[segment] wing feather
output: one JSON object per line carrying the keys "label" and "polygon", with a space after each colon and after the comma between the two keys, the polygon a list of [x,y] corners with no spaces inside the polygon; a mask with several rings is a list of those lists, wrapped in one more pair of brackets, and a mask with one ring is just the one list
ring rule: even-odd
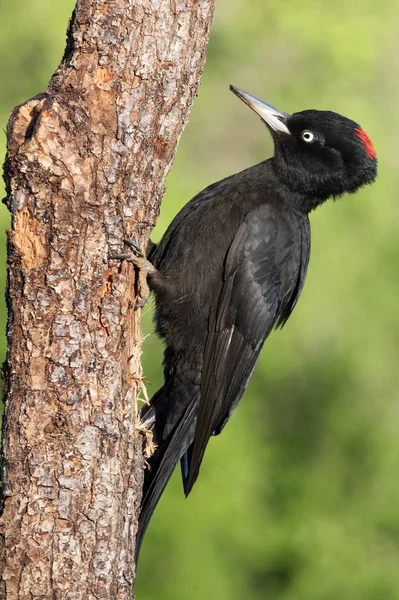
{"label": "wing feather", "polygon": [[303,286],[307,265],[302,248],[303,236],[307,234],[302,223],[298,224],[296,215],[288,216],[270,205],[264,205],[249,213],[243,222],[227,254],[223,279],[215,295],[209,318],[208,335],[201,378],[200,398],[198,407],[194,441],[188,455],[189,466],[188,475],[184,480],[186,496],[195,482],[208,440],[214,432],[219,433],[237,405],[247,386],[256,364],[263,344],[279,317],[287,319]]}

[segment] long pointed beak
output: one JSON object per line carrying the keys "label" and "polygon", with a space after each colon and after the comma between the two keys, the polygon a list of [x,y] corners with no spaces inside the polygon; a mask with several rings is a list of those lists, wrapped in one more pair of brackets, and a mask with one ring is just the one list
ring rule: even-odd
{"label": "long pointed beak", "polygon": [[290,115],[284,112],[278,110],[252,95],[230,84],[230,90],[252,109],[256,113],[260,116],[265,123],[274,131],[289,134],[291,134],[286,124]]}

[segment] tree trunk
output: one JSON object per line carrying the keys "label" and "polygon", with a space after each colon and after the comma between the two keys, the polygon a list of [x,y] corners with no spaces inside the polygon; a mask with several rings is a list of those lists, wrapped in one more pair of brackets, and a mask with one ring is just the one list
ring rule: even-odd
{"label": "tree trunk", "polygon": [[135,569],[134,560],[135,536],[143,476],[142,436],[136,431],[136,401],[142,387],[140,360],[140,311],[134,311],[135,270],[132,265],[109,260],[110,255],[123,251],[123,238],[131,238],[144,246],[158,213],[164,185],[203,70],[214,0],[79,0],[70,24],[65,55],[47,90],[15,109],[10,117],[5,177],[12,223],[8,248],[8,352],[4,370],[5,412],[3,427],[3,499],[1,525],[0,597],[6,599],[130,599]]}

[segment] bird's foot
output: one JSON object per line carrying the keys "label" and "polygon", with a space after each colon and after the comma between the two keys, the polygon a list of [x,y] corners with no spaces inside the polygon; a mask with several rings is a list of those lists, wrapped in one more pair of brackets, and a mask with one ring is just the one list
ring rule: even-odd
{"label": "bird's foot", "polygon": [[124,244],[131,248],[131,249],[136,256],[145,258],[146,254],[145,253],[139,245],[133,240],[124,239]]}
{"label": "bird's foot", "polygon": [[136,242],[129,240],[124,240],[124,243],[131,248],[132,252],[113,255],[109,258],[113,260],[125,260],[133,264],[138,269],[137,290],[137,297],[134,309],[142,308],[148,300],[150,293],[150,291],[147,280],[147,276],[153,274],[156,270],[155,268],[147,259],[144,252]]}
{"label": "bird's foot", "polygon": [[145,438],[145,442],[144,453],[145,459],[149,459],[155,452],[158,446],[153,441],[153,431],[146,428],[144,424],[139,424],[136,430]]}

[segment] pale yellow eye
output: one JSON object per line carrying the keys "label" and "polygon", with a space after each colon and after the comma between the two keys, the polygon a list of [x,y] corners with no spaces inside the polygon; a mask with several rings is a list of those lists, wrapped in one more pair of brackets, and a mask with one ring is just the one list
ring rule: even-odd
{"label": "pale yellow eye", "polygon": [[301,134],[301,136],[302,140],[308,143],[312,143],[314,140],[314,135],[311,131],[307,130],[304,130]]}

